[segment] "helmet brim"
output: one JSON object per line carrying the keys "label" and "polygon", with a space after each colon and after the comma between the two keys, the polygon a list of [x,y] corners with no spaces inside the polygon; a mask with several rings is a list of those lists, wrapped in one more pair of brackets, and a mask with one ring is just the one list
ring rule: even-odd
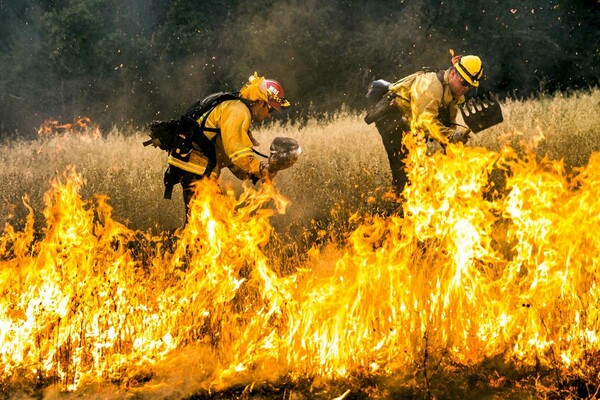
{"label": "helmet brim", "polygon": [[282,99],[283,102],[279,102],[275,100],[269,100],[268,103],[272,108],[279,112],[280,112],[285,108],[289,107],[290,105],[289,101],[285,100],[287,99]]}
{"label": "helmet brim", "polygon": [[[459,62],[455,64],[455,67],[458,72],[463,79],[467,82],[468,82],[470,86],[475,87],[479,87],[479,80],[473,80],[473,79],[466,71],[463,65]],[[478,74],[477,78],[480,78],[482,74],[482,70],[480,70]]]}

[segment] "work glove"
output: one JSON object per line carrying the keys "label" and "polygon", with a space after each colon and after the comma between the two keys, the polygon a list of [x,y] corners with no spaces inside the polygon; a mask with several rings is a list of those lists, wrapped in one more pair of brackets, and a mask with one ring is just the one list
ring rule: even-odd
{"label": "work glove", "polygon": [[271,180],[276,176],[277,172],[291,167],[297,160],[302,153],[302,149],[296,140],[292,138],[276,137],[271,144],[270,149],[270,154],[267,161],[261,162],[259,171],[260,177],[253,178],[253,183],[257,183],[258,179],[267,180]]}
{"label": "work glove", "polygon": [[266,179],[273,179],[277,174],[278,170],[277,170],[267,161],[265,162],[261,162],[260,167],[260,175],[263,180]]}
{"label": "work glove", "polygon": [[467,143],[470,137],[471,129],[467,129],[463,131],[456,131],[449,137],[449,141],[452,143],[460,143],[458,142],[465,144]]}

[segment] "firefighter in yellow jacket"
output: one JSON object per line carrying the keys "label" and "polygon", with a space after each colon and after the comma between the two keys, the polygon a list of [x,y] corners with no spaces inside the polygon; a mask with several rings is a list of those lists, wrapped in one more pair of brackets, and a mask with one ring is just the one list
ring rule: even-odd
{"label": "firefighter in yellow jacket", "polygon": [[466,143],[469,137],[469,130],[457,129],[456,120],[458,106],[465,101],[464,95],[471,87],[478,87],[483,74],[482,63],[479,57],[472,55],[453,57],[451,68],[439,71],[419,71],[387,86],[387,93],[376,106],[372,115],[364,119],[370,124],[369,118],[374,122],[381,136],[390,164],[394,189],[400,194],[408,180],[405,169],[406,150],[402,145],[402,135],[408,131],[423,132],[425,137],[435,140],[442,145],[459,142]]}
{"label": "firefighter in yellow jacket", "polygon": [[[186,222],[189,209],[189,204],[193,196],[195,182],[205,177],[217,179],[222,169],[227,168],[239,179],[267,180],[273,178],[277,171],[270,167],[268,160],[262,159],[252,148],[258,144],[250,132],[252,121],[260,122],[269,118],[273,111],[279,111],[291,105],[285,97],[284,89],[279,82],[259,76],[255,73],[239,92],[239,97],[220,102],[208,112],[198,117],[197,121],[203,141],[194,141],[190,152],[183,156],[172,151],[168,159],[169,168],[165,174],[165,186],[181,183],[186,211]],[[211,149],[214,154],[214,161],[210,158]]]}

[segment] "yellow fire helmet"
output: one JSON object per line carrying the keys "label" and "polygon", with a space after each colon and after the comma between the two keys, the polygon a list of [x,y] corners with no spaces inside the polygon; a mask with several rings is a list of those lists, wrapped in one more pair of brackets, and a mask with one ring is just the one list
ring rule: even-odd
{"label": "yellow fire helmet", "polygon": [[267,102],[270,106],[279,111],[283,108],[289,107],[290,105],[289,101],[284,96],[284,91],[282,86],[277,81],[270,79],[266,79],[263,77],[259,77],[256,71],[253,76],[250,76],[248,81],[240,91],[240,96],[248,100],[253,101],[261,100]]}
{"label": "yellow fire helmet", "polygon": [[479,87],[479,81],[483,75],[482,62],[478,56],[470,55],[465,56],[458,56],[453,58],[453,64],[456,69],[462,77],[465,80],[473,87]]}

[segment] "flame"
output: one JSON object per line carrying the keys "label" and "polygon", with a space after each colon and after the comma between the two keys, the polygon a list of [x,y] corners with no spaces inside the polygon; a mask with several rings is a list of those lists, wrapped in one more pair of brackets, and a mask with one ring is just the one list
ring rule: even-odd
{"label": "flame", "polygon": [[[406,139],[412,155],[406,162],[412,184],[405,190],[404,217],[353,214],[348,218],[354,227],[344,241],[315,245],[304,259],[295,260],[293,273],[275,273],[286,254],[266,250],[274,235],[269,219],[276,211],[284,212],[287,202],[271,185],[246,190],[239,198],[207,180],[199,183],[188,226],[170,235],[155,236],[131,230],[113,219],[107,196],[97,196],[95,203],[84,201],[79,194],[85,180],[73,168],[54,181],[45,198],[45,228],[39,233],[34,230],[33,209],[21,231],[7,224],[0,239],[0,364],[2,381],[56,382],[69,391],[93,382],[122,382],[134,387],[146,380],[159,379],[160,365],[175,365],[175,355],[185,352],[198,355],[193,362],[200,388],[217,389],[240,383],[312,376],[335,379],[360,371],[378,376],[427,370],[428,365],[474,365],[496,355],[521,367],[541,365],[564,373],[598,379],[600,313],[598,308],[600,244],[596,230],[600,223],[600,154],[594,153],[587,164],[568,177],[563,164],[506,147],[501,152],[450,144],[445,151],[428,157],[422,140]],[[504,182],[492,182],[492,171],[504,170]],[[317,232],[321,240],[328,232]]]}
{"label": "flame", "polygon": [[101,131],[98,125],[91,122],[90,118],[86,117],[78,117],[71,123],[61,123],[57,120],[50,119],[44,122],[38,129],[38,137],[48,137],[63,134],[63,135],[70,134],[76,134],[83,139],[97,139],[101,137]]}

